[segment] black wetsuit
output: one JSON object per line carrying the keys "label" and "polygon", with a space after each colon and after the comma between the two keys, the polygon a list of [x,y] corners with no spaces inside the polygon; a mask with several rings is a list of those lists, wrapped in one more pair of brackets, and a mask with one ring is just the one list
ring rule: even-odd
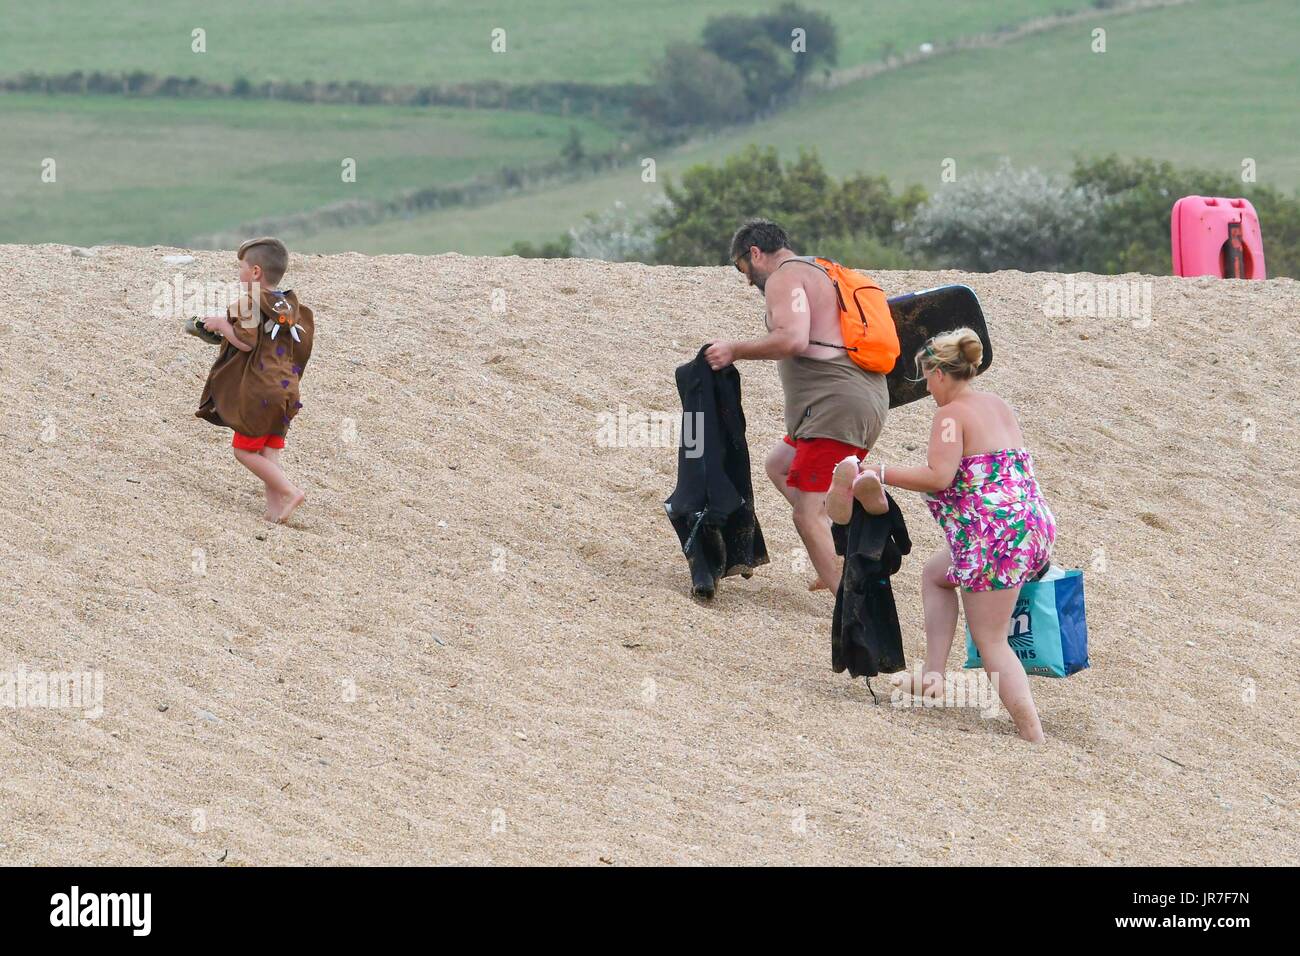
{"label": "black wetsuit", "polygon": [[870,515],[855,499],[850,524],[831,526],[837,552],[845,557],[844,570],[836,600],[832,625],[832,668],[838,673],[848,669],[853,678],[905,670],[901,632],[889,577],[899,570],[903,555],[910,553],[911,545],[903,515],[893,498],[887,495],[890,510],[884,515]]}
{"label": "black wetsuit", "polygon": [[770,561],[754,509],[749,452],[745,437],[745,420],[741,404],[740,374],[732,365],[715,373],[704,358],[705,346],[693,361],[677,367],[675,377],[683,411],[682,440],[679,444],[677,485],[664,505],[687,558],[692,576],[692,594],[712,598],[720,578],[737,574],[749,578],[755,568]]}

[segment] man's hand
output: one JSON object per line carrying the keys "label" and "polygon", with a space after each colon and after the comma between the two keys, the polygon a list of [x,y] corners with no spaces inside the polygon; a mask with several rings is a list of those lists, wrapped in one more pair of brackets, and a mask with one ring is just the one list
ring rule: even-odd
{"label": "man's hand", "polygon": [[726,341],[712,343],[705,352],[705,358],[712,370],[717,371],[732,365],[735,359],[735,353],[734,344]]}

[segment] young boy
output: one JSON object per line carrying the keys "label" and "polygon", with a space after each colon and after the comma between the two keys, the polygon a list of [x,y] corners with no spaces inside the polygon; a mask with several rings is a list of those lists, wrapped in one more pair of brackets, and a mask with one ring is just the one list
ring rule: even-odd
{"label": "young boy", "polygon": [[288,266],[288,251],[282,242],[271,237],[246,240],[238,249],[240,301],[228,308],[226,315],[206,317],[202,326],[224,339],[205,384],[196,416],[235,431],[232,442],[235,458],[265,483],[267,522],[284,523],[305,500],[305,493],[287,479],[279,463],[288,427],[300,407],[298,383],[312,351],[314,320],[312,310],[300,304],[292,291],[278,288]]}

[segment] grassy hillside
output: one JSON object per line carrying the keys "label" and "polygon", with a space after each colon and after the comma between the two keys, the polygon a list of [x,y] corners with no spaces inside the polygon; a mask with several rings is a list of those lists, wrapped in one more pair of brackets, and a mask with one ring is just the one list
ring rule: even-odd
{"label": "grassy hillside", "polygon": [[[511,112],[311,105],[264,102],[141,100],[106,97],[7,96],[0,97],[0,196],[0,242],[177,243],[263,216],[293,213],[344,200],[386,198],[413,187],[460,181],[500,167],[557,158],[571,125],[577,127],[592,150],[614,146],[614,134],[596,123]],[[57,183],[41,182],[41,161],[48,156],[57,162]],[[357,160],[356,183],[342,182],[342,159]]]}
{"label": "grassy hillside", "polygon": [[[0,199],[8,214],[0,220],[0,242],[183,243],[260,217],[299,213],[344,200],[388,198],[404,191],[457,182],[506,165],[519,166],[556,157],[571,125],[581,130],[587,150],[602,151],[614,143],[614,135],[598,123],[517,114],[434,110],[357,109],[262,102],[0,95]],[[0,2],[0,73],[139,69],[224,80],[284,76],[383,81],[531,80],[564,79],[607,81],[641,78],[668,41],[696,36],[707,15],[719,10],[674,0],[650,8],[560,1],[497,4],[486,11],[392,0],[368,6],[364,17],[338,1],[276,4],[274,30],[294,37],[294,68],[286,70],[283,45],[268,56],[249,56],[256,47],[254,5],[177,3],[148,11],[120,0],[103,0],[92,15],[66,0],[34,5]],[[942,0],[876,2],[869,16],[848,0],[825,0],[811,5],[837,15],[844,66],[877,59],[887,42],[903,48],[994,29],[1048,12],[1058,0],[1015,0],[998,8],[947,10]],[[505,223],[491,235],[453,239],[456,244],[494,250],[512,240],[520,223]],[[493,24],[505,24],[510,36],[508,54],[492,55],[481,40]],[[396,249],[412,242],[404,221],[377,226],[379,249],[393,231]],[[357,184],[342,184],[338,165],[347,156],[361,164]],[[48,156],[60,165],[57,186],[40,182],[40,163]],[[191,53],[190,30],[207,29],[208,53]],[[562,192],[557,210],[561,227],[573,216]],[[257,148],[230,148],[254,132]]]}
{"label": "grassy hillside", "polygon": [[[736,0],[704,4],[691,0],[658,0],[654,3],[610,3],[605,0],[510,0],[470,5],[449,0],[377,0],[361,6],[344,0],[283,0],[272,5],[243,0],[214,4],[201,0],[142,6],[137,0],[98,0],[89,14],[83,0],[0,1],[0,73],[112,70],[141,70],[227,81],[241,75],[253,80],[290,77],[324,81],[423,82],[576,80],[594,82],[641,80],[669,41],[695,39],[709,16],[769,8],[777,2],[755,4]],[[843,66],[878,60],[887,41],[903,48],[989,31],[1061,9],[1085,8],[1082,0],[1001,0],[997,3],[957,3],[939,0],[806,0],[806,6],[834,15],[840,34]],[[489,44],[492,29],[507,30],[507,53],[492,53]],[[199,26],[207,31],[207,53],[191,53],[191,32]]]}
{"label": "grassy hillside", "polygon": [[[930,190],[940,188],[940,163],[948,156],[957,160],[958,175],[992,167],[1004,155],[1017,164],[1065,171],[1075,158],[1114,151],[1236,172],[1244,156],[1257,160],[1259,180],[1289,190],[1300,184],[1300,153],[1295,152],[1294,104],[1300,101],[1300,57],[1293,39],[1300,34],[1300,6],[1289,0],[1248,0],[1229,6],[1198,4],[1124,16],[1098,15],[1096,23],[1108,29],[1108,53],[1090,52],[1090,27],[1074,27],[1040,35],[997,49],[953,54],[845,87],[767,121],[656,157],[661,178],[701,161],[716,161],[750,143],[771,144],[790,156],[800,147],[817,147],[830,170],[840,175],[861,170],[887,174],[897,185],[917,181]],[[315,235],[306,244],[318,250],[499,252],[515,239],[545,239],[580,220],[583,212],[606,207],[615,201],[642,202],[656,188],[642,183],[637,167],[582,184],[520,197],[472,210],[457,210],[411,219],[390,227],[332,231]],[[1237,59],[1223,55],[1225,36],[1250,54]],[[845,115],[859,116],[861,122],[843,123]]]}

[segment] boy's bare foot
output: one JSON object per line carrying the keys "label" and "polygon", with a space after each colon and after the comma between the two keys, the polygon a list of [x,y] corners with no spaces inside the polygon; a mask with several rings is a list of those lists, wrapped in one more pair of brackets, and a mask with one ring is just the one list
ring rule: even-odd
{"label": "boy's bare foot", "polygon": [[836,524],[847,524],[851,519],[854,482],[858,475],[859,461],[856,456],[851,455],[842,460],[835,468],[831,485],[826,498],[826,509],[828,517]]}
{"label": "boy's bare foot", "polygon": [[286,523],[295,510],[306,501],[306,493],[299,489],[295,489],[293,493],[288,497],[277,518],[277,523]]}
{"label": "boy's bare foot", "polygon": [[264,513],[265,520],[272,523],[278,523],[280,514],[284,505],[284,497],[278,493],[273,491],[268,488],[266,491],[266,509]]}
{"label": "boy's bare foot", "polygon": [[918,671],[906,671],[892,676],[891,685],[897,688],[903,693],[926,699],[942,699],[944,691],[944,675],[939,672],[928,672],[921,679],[921,686],[917,688],[917,681]]}
{"label": "boy's bare foot", "polygon": [[869,514],[878,515],[888,513],[888,502],[878,476],[875,472],[867,471],[858,476],[853,485],[853,497],[857,499]]}

